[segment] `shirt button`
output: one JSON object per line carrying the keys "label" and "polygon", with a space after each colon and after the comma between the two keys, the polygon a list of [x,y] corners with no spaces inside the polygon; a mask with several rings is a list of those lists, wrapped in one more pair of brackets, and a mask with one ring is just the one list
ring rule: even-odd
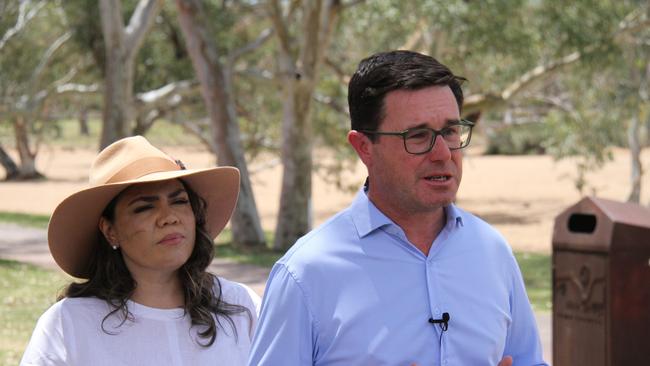
{"label": "shirt button", "polygon": [[434,310],[434,311],[436,315],[440,315],[441,313],[439,306],[438,308],[437,306]]}

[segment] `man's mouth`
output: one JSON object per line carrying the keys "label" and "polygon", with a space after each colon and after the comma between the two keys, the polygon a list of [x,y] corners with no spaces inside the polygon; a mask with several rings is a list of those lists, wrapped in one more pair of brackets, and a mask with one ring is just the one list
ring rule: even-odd
{"label": "man's mouth", "polygon": [[449,180],[450,178],[451,180],[451,176],[447,175],[431,175],[433,176],[429,176],[425,177],[426,180],[431,181],[444,182]]}

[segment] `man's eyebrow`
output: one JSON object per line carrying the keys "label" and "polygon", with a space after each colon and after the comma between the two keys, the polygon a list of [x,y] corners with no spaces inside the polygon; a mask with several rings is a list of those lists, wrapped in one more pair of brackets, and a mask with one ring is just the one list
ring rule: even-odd
{"label": "man's eyebrow", "polygon": [[414,129],[419,128],[429,128],[428,125],[424,122],[420,123],[419,124],[410,126],[405,129],[406,130]]}
{"label": "man's eyebrow", "polygon": [[[419,128],[430,128],[426,122],[423,122],[416,125],[413,125],[406,128],[405,130],[407,130]],[[460,119],[447,119],[445,122],[445,127],[452,126],[450,125],[458,124],[460,121]]]}

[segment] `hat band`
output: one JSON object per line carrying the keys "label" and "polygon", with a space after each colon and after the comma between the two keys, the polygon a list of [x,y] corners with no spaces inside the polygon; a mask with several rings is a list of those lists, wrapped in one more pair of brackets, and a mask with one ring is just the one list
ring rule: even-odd
{"label": "hat band", "polygon": [[151,157],[138,160],[126,166],[106,181],[104,184],[117,183],[126,181],[136,179],[148,174],[164,171],[174,171],[179,170],[179,166],[171,160],[160,157]]}

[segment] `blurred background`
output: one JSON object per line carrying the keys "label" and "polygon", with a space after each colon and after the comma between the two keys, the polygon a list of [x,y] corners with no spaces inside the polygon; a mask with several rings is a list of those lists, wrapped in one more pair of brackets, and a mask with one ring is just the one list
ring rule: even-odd
{"label": "blurred background", "polygon": [[[219,164],[237,166],[242,173],[242,192],[229,228],[218,244],[226,257],[267,267],[302,235],[348,204],[366,176],[364,169],[345,140],[348,129],[347,84],[359,61],[377,51],[408,49],[432,55],[466,79],[463,116],[478,123],[465,157],[465,174],[457,202],[502,230],[518,256],[535,310],[550,311],[550,255],[553,217],[586,194],[648,205],[650,185],[642,173],[648,169],[650,117],[650,6],[647,1],[615,0],[442,0],[267,0],[120,0],[0,0],[0,200],[0,222],[43,230],[51,211],[63,198],[85,185],[90,164],[99,149],[122,137],[141,134],[194,169]],[[16,364],[38,315],[55,300],[54,292],[67,279],[59,272],[2,259],[0,269],[0,324],[0,363]]]}

